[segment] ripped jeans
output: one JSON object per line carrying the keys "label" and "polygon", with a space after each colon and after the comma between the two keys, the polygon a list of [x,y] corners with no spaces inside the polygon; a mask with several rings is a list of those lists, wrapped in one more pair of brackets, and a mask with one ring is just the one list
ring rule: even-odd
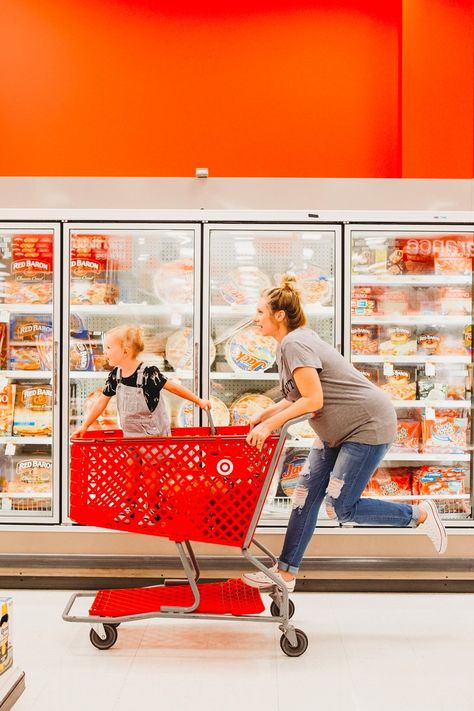
{"label": "ripped jeans", "polygon": [[391,444],[374,445],[354,442],[344,442],[340,447],[330,447],[325,442],[323,448],[313,447],[299,477],[293,496],[293,506],[278,566],[280,570],[286,570],[296,576],[306,548],[314,532],[320,507],[326,496],[326,509],[329,517],[342,523],[351,522],[362,524],[402,527],[417,526],[420,514],[419,507],[405,504],[361,497],[363,491]]}

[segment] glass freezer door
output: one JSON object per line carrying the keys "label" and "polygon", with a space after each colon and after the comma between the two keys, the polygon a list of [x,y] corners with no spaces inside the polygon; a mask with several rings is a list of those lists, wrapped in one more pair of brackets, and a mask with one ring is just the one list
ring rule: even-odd
{"label": "glass freezer door", "polygon": [[351,298],[346,307],[346,350],[356,368],[391,397],[398,414],[398,431],[396,441],[367,487],[366,495],[377,495],[410,502],[430,498],[435,501],[443,517],[458,521],[471,518],[472,465],[471,458],[472,264],[474,234],[458,227],[416,226],[377,227],[362,225],[347,229],[346,254],[347,291]]}
{"label": "glass freezer door", "polygon": [[[189,389],[199,393],[198,352],[200,321],[199,249],[200,226],[191,224],[127,225],[68,225],[67,242],[69,262],[66,284],[69,308],[64,320],[65,363],[69,363],[69,372],[65,378],[64,389],[65,452],[69,444],[67,435],[80,428],[86,415],[104,388],[111,368],[104,353],[104,334],[114,327],[128,324],[141,326],[145,348],[139,359],[146,365],[155,365],[166,377],[176,379]],[[193,404],[161,390],[172,426],[192,426],[198,416]],[[92,427],[100,429],[120,427],[114,396],[108,406]],[[66,491],[65,512],[68,506]]]}
{"label": "glass freezer door", "polygon": [[[340,328],[337,320],[339,277],[338,269],[341,234],[339,227],[303,225],[213,225],[206,229],[204,235],[204,263],[205,292],[208,301],[204,308],[203,351],[203,383],[213,403],[213,412],[216,425],[247,424],[253,415],[282,398],[275,359],[277,342],[270,338],[264,338],[254,329],[253,320],[261,290],[279,283],[281,274],[294,273],[303,299],[309,326],[328,342],[336,346],[340,344]],[[263,518],[275,523],[279,520],[286,521],[289,514],[292,490],[315,434],[306,422],[296,426],[291,430],[282,467],[274,478],[271,491],[263,513]]]}
{"label": "glass freezer door", "polygon": [[0,229],[0,464],[0,520],[5,523],[51,523],[59,521],[59,420],[57,378],[59,371],[58,353],[59,333],[59,227],[27,224],[3,224]]}

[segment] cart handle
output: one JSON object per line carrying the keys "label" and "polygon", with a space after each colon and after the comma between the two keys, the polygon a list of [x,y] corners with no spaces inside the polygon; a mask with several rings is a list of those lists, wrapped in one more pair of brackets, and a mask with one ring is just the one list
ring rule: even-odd
{"label": "cart handle", "polygon": [[214,436],[217,434],[217,430],[215,426],[211,412],[210,408],[209,410],[205,410],[206,413],[208,418],[210,430],[211,430],[211,435]]}

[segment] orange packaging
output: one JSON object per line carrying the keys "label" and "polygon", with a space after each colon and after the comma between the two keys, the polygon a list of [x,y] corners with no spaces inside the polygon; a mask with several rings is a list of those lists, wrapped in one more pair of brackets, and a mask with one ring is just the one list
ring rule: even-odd
{"label": "orange packaging", "polygon": [[393,448],[405,451],[418,452],[419,450],[421,434],[421,423],[414,420],[404,420],[400,419],[397,423],[397,433],[395,441],[392,446]]}
{"label": "orange packaging", "polygon": [[373,475],[367,485],[363,493],[367,495],[388,496],[411,495],[412,491],[411,475],[411,471],[409,467],[379,467]]}
{"label": "orange packaging", "polygon": [[428,452],[459,453],[463,453],[467,446],[467,418],[456,417],[451,415],[430,419],[423,418],[422,425],[422,452]]}

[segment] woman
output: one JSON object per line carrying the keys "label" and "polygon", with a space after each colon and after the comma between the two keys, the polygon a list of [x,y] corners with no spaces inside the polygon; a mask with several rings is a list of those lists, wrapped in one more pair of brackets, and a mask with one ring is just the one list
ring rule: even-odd
{"label": "woman", "polygon": [[[353,522],[361,524],[403,527],[420,527],[429,537],[438,553],[446,551],[447,535],[434,502],[426,500],[418,506],[360,497],[369,480],[393,442],[397,427],[396,413],[388,396],[374,385],[313,331],[305,327],[306,319],[293,278],[285,275],[280,286],[264,291],[257,307],[255,323],[263,336],[270,336],[278,340],[277,359],[283,400],[267,409],[250,423],[252,427],[246,442],[260,449],[268,436],[289,420],[305,414],[311,414],[310,423],[319,437],[314,443],[294,491],[291,514],[281,555],[274,571],[283,579],[289,591],[293,590],[301,561],[315,528],[320,507],[325,497],[328,516],[342,523]],[[248,585],[264,589],[275,584],[262,572],[243,574],[243,579]]]}

